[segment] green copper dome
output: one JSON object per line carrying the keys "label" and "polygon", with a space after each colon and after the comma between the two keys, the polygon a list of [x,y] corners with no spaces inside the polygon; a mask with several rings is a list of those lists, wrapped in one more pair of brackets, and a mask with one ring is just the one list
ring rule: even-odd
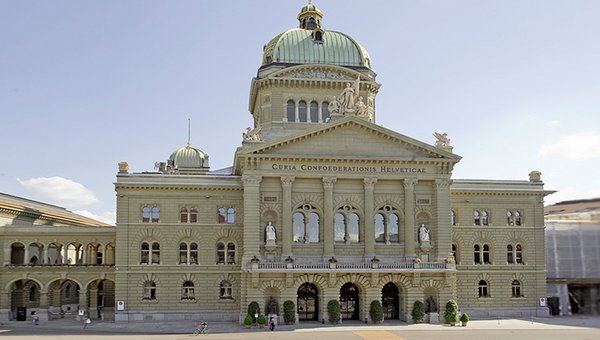
{"label": "green copper dome", "polygon": [[273,64],[325,64],[341,66],[371,68],[371,61],[368,53],[360,44],[349,36],[341,32],[322,30],[322,23],[323,13],[310,1],[303,7],[298,15],[299,27],[279,34],[273,38],[264,46],[262,66]]}
{"label": "green copper dome", "polygon": [[188,145],[175,151],[170,155],[168,163],[172,169],[186,169],[190,170],[195,169],[200,170],[204,170],[209,168],[208,155],[204,152],[202,150],[192,147],[190,142],[188,142]]}
{"label": "green copper dome", "polygon": [[307,64],[328,64],[341,66],[362,67],[371,68],[371,61],[368,52],[356,41],[344,33],[333,31],[323,31],[320,41],[313,38],[317,31],[299,28],[295,28],[274,37],[264,48],[263,60],[262,66],[274,63]]}

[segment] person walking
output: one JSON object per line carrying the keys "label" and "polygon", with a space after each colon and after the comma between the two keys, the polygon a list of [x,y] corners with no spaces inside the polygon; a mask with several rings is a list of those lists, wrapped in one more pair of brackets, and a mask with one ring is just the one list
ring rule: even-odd
{"label": "person walking", "polygon": [[272,315],[269,319],[269,327],[270,331],[274,331],[275,327],[275,325]]}
{"label": "person walking", "polygon": [[39,324],[39,317],[35,311],[33,314],[33,322],[34,326],[38,326]]}
{"label": "person walking", "polygon": [[89,325],[91,324],[91,319],[89,317],[85,317],[84,320],[83,330],[84,328],[85,330],[88,326]]}

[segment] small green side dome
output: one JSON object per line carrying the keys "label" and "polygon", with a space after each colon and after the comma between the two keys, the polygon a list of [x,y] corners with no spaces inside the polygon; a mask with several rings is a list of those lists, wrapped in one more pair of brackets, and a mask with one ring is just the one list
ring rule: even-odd
{"label": "small green side dome", "polygon": [[188,145],[173,152],[170,156],[168,162],[169,166],[173,169],[190,169],[188,170],[196,169],[201,170],[209,168],[209,157],[206,153],[199,149],[191,147],[191,142],[188,142]]}
{"label": "small green side dome", "polygon": [[314,30],[296,28],[280,34],[271,39],[264,47],[262,66],[274,63],[307,64],[328,64],[340,66],[360,67],[371,68],[371,59],[368,53],[359,43],[349,36],[343,33],[334,31],[323,31],[320,39],[315,40],[313,35],[316,34]]}

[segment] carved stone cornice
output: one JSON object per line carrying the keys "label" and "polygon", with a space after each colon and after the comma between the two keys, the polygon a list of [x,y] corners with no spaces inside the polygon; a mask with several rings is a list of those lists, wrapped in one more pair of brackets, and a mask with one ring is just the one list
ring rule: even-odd
{"label": "carved stone cornice", "polygon": [[258,186],[260,183],[262,179],[262,176],[258,175],[243,175],[242,177],[242,181],[244,185],[244,187],[251,186]]}
{"label": "carved stone cornice", "polygon": [[294,181],[295,181],[295,177],[293,176],[281,176],[281,180],[283,188],[284,187],[291,187]]}
{"label": "carved stone cornice", "polygon": [[370,177],[368,178],[364,178],[363,180],[365,189],[373,189],[378,180],[379,179],[375,178]]}
{"label": "carved stone cornice", "polygon": [[332,189],[334,185],[334,184],[337,180],[337,178],[328,176],[329,177],[323,177],[322,179],[324,188],[327,189]]}

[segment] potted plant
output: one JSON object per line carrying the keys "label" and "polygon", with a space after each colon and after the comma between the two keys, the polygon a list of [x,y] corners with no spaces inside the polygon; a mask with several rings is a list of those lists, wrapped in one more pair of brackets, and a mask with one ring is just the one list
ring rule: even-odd
{"label": "potted plant", "polygon": [[260,328],[264,328],[265,325],[267,321],[266,316],[263,314],[262,314],[258,316],[257,321],[258,324]]}
{"label": "potted plant", "polygon": [[373,323],[378,323],[382,322],[383,318],[383,312],[381,303],[379,300],[375,300],[371,302],[370,306],[369,315]]}
{"label": "potted plant", "polygon": [[463,313],[460,318],[460,321],[462,326],[466,326],[468,321],[469,321],[469,317],[467,313]]}
{"label": "potted plant", "polygon": [[327,309],[328,319],[330,323],[338,323],[340,320],[340,314],[341,308],[340,304],[338,300],[330,300],[327,305]]}
{"label": "potted plant", "polygon": [[455,326],[457,322],[458,318],[457,314],[451,314],[448,319],[451,326]]}
{"label": "potted plant", "polygon": [[245,328],[250,328],[253,322],[253,317],[249,314],[247,314],[243,321]]}
{"label": "potted plant", "polygon": [[294,302],[290,300],[286,300],[283,304],[284,316],[284,320],[285,324],[295,324],[296,319],[295,314],[296,311]]}
{"label": "potted plant", "polygon": [[[446,309],[444,315],[446,322],[450,323],[452,326],[456,322],[458,318],[457,315],[458,309],[458,305],[455,300],[452,299],[448,301],[446,305]],[[454,322],[450,321],[452,316],[454,316]]]}
{"label": "potted plant", "polygon": [[422,321],[425,313],[424,312],[424,302],[418,300],[414,302],[413,309],[411,313],[411,315],[415,323],[418,323]]}
{"label": "potted plant", "polygon": [[260,307],[258,303],[259,302],[253,301],[251,302],[250,302],[248,306],[247,313],[249,315],[252,317],[252,323],[257,323],[257,319],[260,313]]}

